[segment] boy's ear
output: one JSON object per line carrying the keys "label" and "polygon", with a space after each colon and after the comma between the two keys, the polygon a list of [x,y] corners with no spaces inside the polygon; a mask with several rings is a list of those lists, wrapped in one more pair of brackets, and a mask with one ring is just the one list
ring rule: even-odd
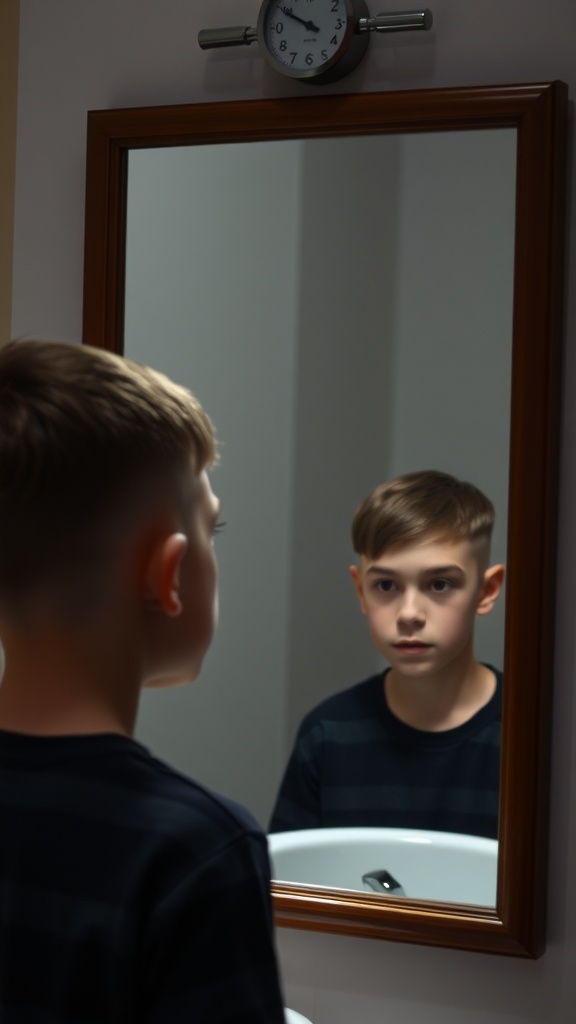
{"label": "boy's ear", "polygon": [[350,565],[349,571],[355,587],[359,599],[362,612],[366,615],[366,607],[362,579],[359,568],[355,565]]}
{"label": "boy's ear", "polygon": [[498,564],[488,568],[484,574],[479,600],[476,612],[481,615],[490,613],[500,594],[503,585],[505,574],[505,566]]}
{"label": "boy's ear", "polygon": [[182,605],[180,597],[180,567],[188,545],[187,537],[181,533],[171,533],[158,541],[149,560],[146,575],[146,596],[148,605],[171,617],[179,615],[182,610]]}

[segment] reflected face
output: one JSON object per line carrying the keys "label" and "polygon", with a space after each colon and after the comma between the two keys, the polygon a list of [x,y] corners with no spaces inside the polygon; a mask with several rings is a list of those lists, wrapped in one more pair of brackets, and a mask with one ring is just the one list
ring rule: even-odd
{"label": "reflected face", "polygon": [[405,676],[433,676],[453,665],[463,665],[472,658],[474,621],[476,614],[491,610],[497,595],[486,598],[493,570],[481,571],[477,550],[469,540],[449,541],[427,537],[418,542],[386,551],[377,559],[361,556],[360,567],[351,566],[351,572],[374,644],[398,674]]}

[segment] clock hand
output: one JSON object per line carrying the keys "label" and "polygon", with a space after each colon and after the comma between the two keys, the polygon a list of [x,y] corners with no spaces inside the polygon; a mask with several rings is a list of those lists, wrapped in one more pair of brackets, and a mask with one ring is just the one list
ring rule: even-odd
{"label": "clock hand", "polygon": [[288,17],[298,21],[303,24],[305,28],[309,31],[315,32],[319,32],[321,30],[311,21],[306,21],[293,13],[292,9],[287,7],[280,7],[280,10]]}

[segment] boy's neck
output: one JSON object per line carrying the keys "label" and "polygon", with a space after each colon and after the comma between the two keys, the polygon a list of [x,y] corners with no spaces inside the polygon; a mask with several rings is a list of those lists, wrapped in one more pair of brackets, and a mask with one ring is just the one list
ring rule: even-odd
{"label": "boy's neck", "polygon": [[32,705],[25,706],[20,699],[13,700],[14,689],[7,687],[0,696],[0,730],[32,736],[60,736],[106,734],[112,733],[127,736],[133,736],[133,723],[96,700],[84,696],[72,706],[66,700],[60,700],[53,695],[49,705],[41,703],[38,699],[38,691],[35,692]]}
{"label": "boy's neck", "polygon": [[460,663],[438,673],[419,677],[403,675],[393,668],[386,673],[384,680],[384,690],[388,707],[396,717],[406,724],[424,731],[439,732],[458,727],[472,718],[492,697],[496,688],[496,679],[493,672],[470,656],[464,664]]}
{"label": "boy's neck", "polygon": [[74,735],[104,733],[133,734],[140,690],[137,668],[126,653],[112,644],[93,644],[87,636],[71,641],[64,631],[50,630],[14,631],[3,637],[6,655],[6,670],[0,686],[0,729],[37,736]]}

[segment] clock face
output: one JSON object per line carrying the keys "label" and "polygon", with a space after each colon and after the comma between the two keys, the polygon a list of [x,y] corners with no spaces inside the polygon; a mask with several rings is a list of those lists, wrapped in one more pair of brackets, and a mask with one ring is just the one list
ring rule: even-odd
{"label": "clock face", "polygon": [[354,34],[354,4],[346,0],[265,0],[260,12],[259,27],[260,38],[267,58],[281,72],[296,77],[303,78],[329,68],[347,51]]}

